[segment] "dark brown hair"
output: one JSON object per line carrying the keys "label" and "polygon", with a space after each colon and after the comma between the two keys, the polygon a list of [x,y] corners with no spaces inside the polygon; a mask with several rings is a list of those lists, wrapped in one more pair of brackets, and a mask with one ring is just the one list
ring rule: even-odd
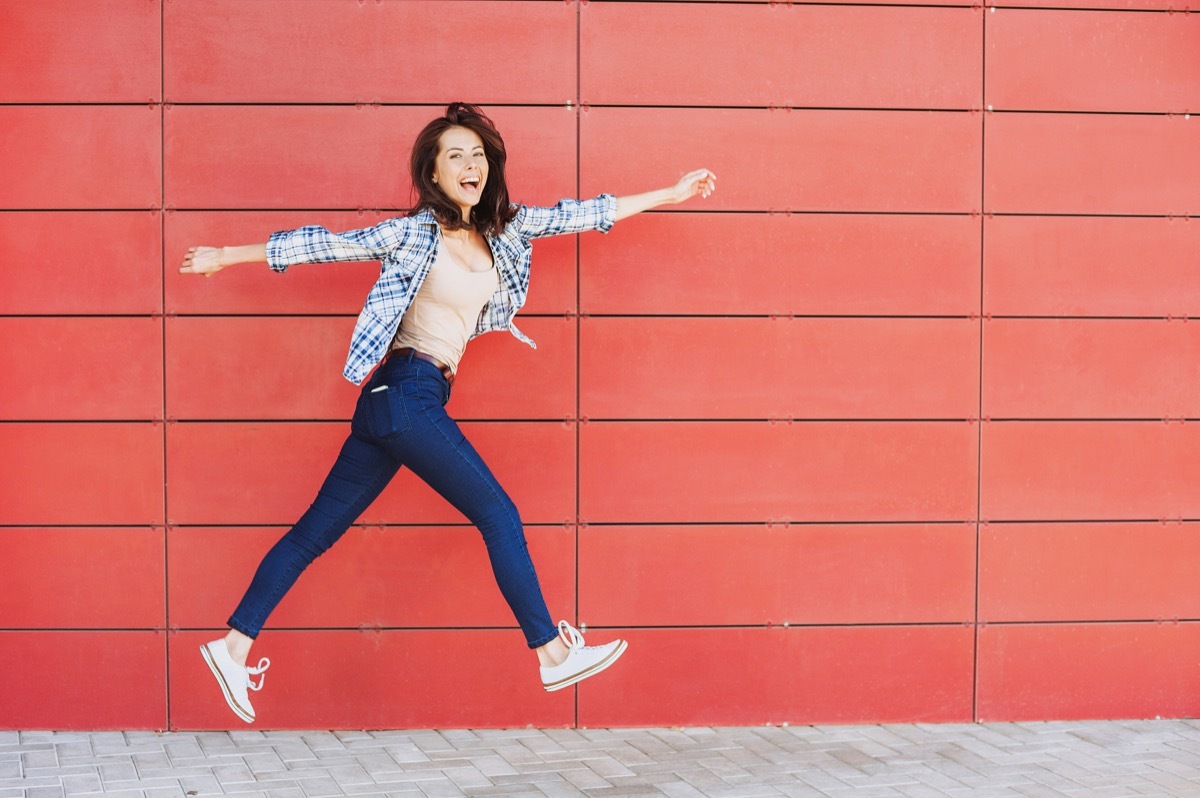
{"label": "dark brown hair", "polygon": [[[413,186],[419,197],[412,209],[411,216],[429,209],[446,229],[474,229],[484,235],[498,236],[517,211],[511,206],[505,178],[506,149],[503,140],[491,119],[477,106],[455,101],[448,106],[444,115],[428,123],[417,137],[412,149],[410,167]],[[477,134],[483,142],[488,168],[487,180],[479,202],[471,211],[469,222],[463,220],[460,208],[433,181],[435,163],[439,150],[439,140],[442,133],[452,127],[466,128]]]}

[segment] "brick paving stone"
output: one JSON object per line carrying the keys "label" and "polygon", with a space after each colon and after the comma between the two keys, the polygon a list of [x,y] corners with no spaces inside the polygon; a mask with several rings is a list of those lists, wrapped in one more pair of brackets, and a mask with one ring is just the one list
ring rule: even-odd
{"label": "brick paving stone", "polygon": [[[659,788],[649,785],[642,786],[635,785],[631,786],[589,789],[583,794],[591,798],[639,798],[646,795],[661,795]],[[572,795],[579,795],[578,790]]]}
{"label": "brick paving stone", "polygon": [[102,791],[102,785],[99,776],[95,774],[89,774],[87,775],[73,775],[61,777],[62,786],[66,795],[77,795],[99,793]]}
{"label": "brick paving stone", "polygon": [[776,798],[782,794],[772,786],[766,785],[746,785],[742,786],[731,786],[709,790],[709,795],[713,798]]}
{"label": "brick paving stone", "polygon": [[61,788],[61,779],[55,776],[39,777],[30,778],[32,777],[25,776],[19,778],[0,780],[0,789],[24,789],[48,787],[57,787]]}
{"label": "brick paving stone", "polygon": [[515,796],[535,796],[539,798],[544,798],[545,793],[539,790],[535,792],[531,791],[526,787],[521,785],[490,785],[492,786],[472,788],[465,790],[466,794],[472,798],[485,798],[489,796],[505,796],[505,798],[511,798]]}
{"label": "brick paving stone", "polygon": [[99,763],[95,766],[97,772],[102,780],[106,782],[123,781],[132,781],[138,779],[138,774],[136,769],[132,762],[107,762]]}
{"label": "brick paving stone", "polygon": [[26,794],[26,798],[64,798],[65,793],[61,785],[55,786],[34,786],[27,789]]}
{"label": "brick paving stone", "polygon": [[183,798],[183,791],[178,787],[173,788],[157,788],[144,791],[146,798]]}
{"label": "brick paving stone", "polygon": [[202,776],[184,776],[179,779],[180,786],[184,790],[185,794],[202,796],[218,794],[222,793],[221,785],[212,775],[204,775]]}
{"label": "brick paving stone", "polygon": [[518,772],[504,757],[497,753],[491,753],[473,757],[472,761],[475,767],[484,775],[488,777],[500,775],[510,775]]}
{"label": "brick paving stone", "polygon": [[300,782],[299,786],[303,793],[310,798],[322,798],[326,796],[341,796],[345,794],[343,790],[333,778],[327,776],[323,778],[306,779]]}
{"label": "brick paving stone", "polygon": [[376,783],[385,786],[387,791],[394,789],[406,789],[408,784],[417,784],[424,781],[439,780],[443,778],[439,773],[435,772],[417,771],[419,772],[392,772],[380,774],[371,774]]}
{"label": "brick paving stone", "polygon": [[242,782],[254,782],[254,777],[250,770],[242,763],[231,764],[215,766],[212,771],[218,780],[224,785]]}
{"label": "brick paving stone", "polygon": [[39,768],[50,768],[57,767],[59,764],[58,753],[51,748],[44,750],[33,750],[21,755],[21,763],[24,769]]}
{"label": "brick paving stone", "polygon": [[586,761],[586,766],[603,777],[610,779],[616,777],[632,776],[636,773],[613,757],[605,756],[600,758]]}
{"label": "brick paving stone", "polygon": [[466,795],[456,786],[452,782],[441,780],[440,781],[424,782],[419,785],[421,792],[430,798],[462,798]]}
{"label": "brick paving stone", "polygon": [[543,785],[552,784],[561,784],[566,783],[559,773],[551,771],[546,772],[522,773],[511,775],[499,775],[491,778],[495,785],[523,785],[527,787],[534,786],[540,789],[544,789]]}

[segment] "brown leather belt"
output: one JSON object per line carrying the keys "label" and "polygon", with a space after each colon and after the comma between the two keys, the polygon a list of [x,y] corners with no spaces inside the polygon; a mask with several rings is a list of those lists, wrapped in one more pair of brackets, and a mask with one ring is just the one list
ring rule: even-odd
{"label": "brown leather belt", "polygon": [[447,366],[432,356],[409,347],[401,347],[391,349],[384,360],[398,356],[408,356],[428,362],[438,368],[441,372],[448,385],[453,385],[455,378],[455,373]]}

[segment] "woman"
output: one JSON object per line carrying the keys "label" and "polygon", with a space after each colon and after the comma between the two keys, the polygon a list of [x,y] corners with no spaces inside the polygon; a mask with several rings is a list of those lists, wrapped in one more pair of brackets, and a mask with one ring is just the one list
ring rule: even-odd
{"label": "woman", "polygon": [[264,657],[254,669],[245,667],[250,649],[268,616],[305,568],[332,545],[379,494],[402,465],[409,468],[468,518],[482,533],[497,583],[537,657],[544,689],[559,690],[608,668],[626,650],[624,640],[590,647],[568,622],[552,623],[528,551],[518,511],[444,408],[468,339],[485,332],[505,329],[532,346],[512,321],[527,295],[532,238],[597,229],[606,233],[616,221],[665,203],[675,203],[714,191],[716,178],[705,169],[690,172],[671,188],[618,198],[605,194],[587,201],[564,200],[550,209],[511,205],[505,180],[506,146],[491,120],[476,106],[455,102],[419,133],[411,154],[411,174],[419,199],[409,216],[337,235],[315,225],[273,234],[265,245],[189,249],[180,272],[210,276],[233,264],[265,261],[276,272],[298,263],[380,260],[383,266],[355,326],[344,376],[359,385],[377,363],[383,362],[361,389],[346,442],[312,506],[266,555],[229,622],[229,634],[200,648],[234,714],[249,723],[255,718],[247,693],[263,686],[250,680],[270,666]]}

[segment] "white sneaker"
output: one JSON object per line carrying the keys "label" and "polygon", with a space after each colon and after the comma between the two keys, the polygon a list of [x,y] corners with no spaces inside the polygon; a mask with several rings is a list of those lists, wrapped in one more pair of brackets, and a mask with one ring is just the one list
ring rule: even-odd
{"label": "white sneaker", "polygon": [[256,668],[247,668],[236,663],[230,655],[223,639],[218,639],[200,647],[201,654],[215,677],[229,706],[237,716],[247,723],[252,723],[256,718],[248,697],[248,690],[258,691],[262,689],[265,676],[255,685],[249,676],[262,674],[270,665],[270,660],[263,657]]}
{"label": "white sneaker", "polygon": [[569,649],[568,655],[560,665],[540,668],[541,680],[546,691],[554,691],[562,689],[603,671],[611,665],[623,654],[627,647],[627,642],[623,640],[616,640],[600,646],[585,646],[583,637],[579,631],[565,621],[560,621],[558,628],[561,637]]}

